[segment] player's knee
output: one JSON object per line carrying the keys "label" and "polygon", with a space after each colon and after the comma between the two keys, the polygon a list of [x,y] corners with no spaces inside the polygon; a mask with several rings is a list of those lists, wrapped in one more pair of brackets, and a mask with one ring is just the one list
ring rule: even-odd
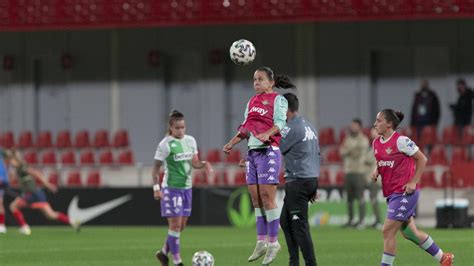
{"label": "player's knee", "polygon": [[382,232],[384,239],[390,238],[395,236],[394,230],[391,229],[391,228],[384,226],[382,230]]}
{"label": "player's knee", "polygon": [[18,209],[16,205],[12,203],[12,204],[9,205],[9,208],[11,212],[16,212]]}

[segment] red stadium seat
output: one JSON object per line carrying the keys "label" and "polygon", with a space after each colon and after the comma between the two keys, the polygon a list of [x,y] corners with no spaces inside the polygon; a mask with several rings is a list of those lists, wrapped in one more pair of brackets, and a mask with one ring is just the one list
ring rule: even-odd
{"label": "red stadium seat", "polygon": [[211,149],[207,151],[206,160],[210,162],[210,163],[214,163],[221,162],[221,153],[222,153],[220,149]]}
{"label": "red stadium seat", "polygon": [[103,150],[105,151],[101,151],[99,155],[99,163],[102,165],[113,165],[114,163],[113,155],[111,151],[112,150]]}
{"label": "red stadium seat", "polygon": [[120,129],[115,132],[113,142],[113,146],[117,148],[128,147],[129,145],[129,139],[128,132],[124,129]]}
{"label": "red stadium seat", "polygon": [[238,164],[240,162],[241,156],[240,150],[234,149],[236,150],[231,150],[231,152],[227,155],[225,157],[225,162],[227,163],[234,164]]}
{"label": "red stadium seat", "polygon": [[212,180],[212,184],[216,186],[227,186],[230,184],[228,174],[228,172],[224,170],[217,170],[219,171],[214,171],[209,177],[208,175],[208,180]]}
{"label": "red stadium seat", "polygon": [[90,147],[90,143],[89,132],[86,130],[81,130],[76,133],[75,138],[74,146],[77,148],[86,148]]}
{"label": "red stadium seat", "polygon": [[462,143],[466,145],[473,144],[474,144],[474,125],[471,125],[464,127],[462,133]]}
{"label": "red stadium seat", "polygon": [[336,185],[336,186],[343,187],[345,183],[345,174],[344,169],[343,171],[342,169],[338,171],[336,175],[336,181],[335,179]]}
{"label": "red stadium seat", "polygon": [[473,187],[474,173],[474,163],[470,162],[466,162],[464,163],[454,163],[450,168],[452,179],[453,186],[456,188],[464,188]]}
{"label": "red stadium seat", "polygon": [[56,186],[60,185],[59,184],[59,174],[55,171],[48,173],[48,179],[47,177],[48,182]]}
{"label": "red stadium seat", "polygon": [[438,188],[435,177],[435,172],[432,170],[427,170],[422,173],[422,174],[420,182],[420,186],[423,188]]}
{"label": "red stadium seat", "polygon": [[208,185],[208,182],[207,177],[204,171],[195,171],[194,175],[193,176],[193,185],[199,186],[202,185]]}
{"label": "red stadium seat", "polygon": [[458,144],[460,143],[460,139],[458,135],[458,129],[456,126],[452,125],[444,128],[442,134],[442,142],[443,144],[452,145]]}
{"label": "red stadium seat", "polygon": [[23,149],[33,148],[34,146],[33,139],[33,135],[31,131],[24,131],[20,133],[18,141],[18,148]]}
{"label": "red stadium seat", "polygon": [[438,139],[437,134],[437,128],[434,126],[427,126],[422,129],[420,140],[420,145],[422,146],[429,145],[433,145],[437,144]]}
{"label": "red stadium seat", "polygon": [[466,147],[460,146],[454,146],[452,152],[451,164],[467,162],[469,161],[468,156],[468,152]]}
{"label": "red stadium seat", "polygon": [[52,141],[52,135],[50,131],[41,131],[37,136],[37,147],[40,148],[50,148],[53,146]]}
{"label": "red stadium seat", "polygon": [[342,144],[342,143],[346,137],[347,135],[347,131],[350,129],[346,128],[342,128],[339,132],[339,139],[338,144]]}
{"label": "red stadium seat", "polygon": [[329,170],[327,168],[323,168],[321,169],[320,170],[320,175],[318,181],[318,186],[321,187],[326,187],[330,186],[330,177]]}
{"label": "red stadium seat", "polygon": [[364,135],[370,140],[372,140],[371,131],[372,127],[368,127],[370,128],[363,128],[362,130]]}
{"label": "red stadium seat", "polygon": [[102,129],[97,131],[96,130],[94,137],[93,146],[96,148],[103,148],[108,147],[110,146],[108,130]]}
{"label": "red stadium seat", "polygon": [[417,132],[415,127],[405,127],[400,129],[400,134],[406,136],[412,140],[416,143],[419,144],[416,132]]}
{"label": "red stadium seat", "polygon": [[118,163],[124,165],[129,165],[134,164],[134,157],[132,151],[127,149],[127,150],[122,150],[118,156]]}
{"label": "red stadium seat", "polygon": [[14,135],[13,132],[9,131],[8,131],[0,134],[0,143],[2,147],[6,149],[10,149],[14,147],[15,145],[14,139]]}
{"label": "red stadium seat", "polygon": [[236,172],[234,178],[234,185],[238,186],[242,186],[246,185],[246,172],[244,170],[240,170]]}
{"label": "red stadium seat", "polygon": [[429,157],[429,163],[433,165],[448,165],[448,162],[444,145],[440,144],[441,145],[435,145],[430,152]]}
{"label": "red stadium seat", "polygon": [[83,166],[91,166],[95,165],[95,155],[93,151],[91,150],[85,150],[81,152],[80,157],[80,164]]}
{"label": "red stadium seat", "polygon": [[91,171],[90,173],[89,171],[86,181],[86,185],[90,187],[99,187],[101,183],[101,179],[100,172],[98,171]]}
{"label": "red stadium seat", "polygon": [[441,178],[441,182],[440,187],[443,188],[448,188],[453,187],[453,182],[451,177],[451,173],[448,169],[448,171],[444,171]]}
{"label": "red stadium seat", "polygon": [[81,175],[79,171],[72,171],[68,173],[67,181],[67,185],[70,186],[82,186]]}
{"label": "red stadium seat", "polygon": [[57,162],[56,154],[54,150],[45,150],[41,155],[41,164],[51,166],[55,166]]}
{"label": "red stadium seat", "polygon": [[332,128],[326,127],[328,128],[321,128],[319,131],[319,138],[318,138],[320,146],[332,145],[336,144],[335,137],[334,129]]}
{"label": "red stadium seat", "polygon": [[31,151],[25,151],[23,156],[26,163],[34,165],[38,164],[38,159],[37,152],[33,150],[29,150]]}
{"label": "red stadium seat", "polygon": [[70,130],[62,130],[60,131],[59,131],[56,137],[56,147],[61,149],[65,148],[69,148],[72,147],[71,135],[69,131]]}
{"label": "red stadium seat", "polygon": [[339,153],[339,151],[338,147],[334,147],[330,149],[329,149],[326,154],[326,162],[329,163],[341,163],[342,161],[342,159]]}
{"label": "red stadium seat", "polygon": [[66,150],[61,153],[61,162],[63,166],[69,166],[67,167],[75,166],[76,164],[76,156],[74,151],[70,149]]}

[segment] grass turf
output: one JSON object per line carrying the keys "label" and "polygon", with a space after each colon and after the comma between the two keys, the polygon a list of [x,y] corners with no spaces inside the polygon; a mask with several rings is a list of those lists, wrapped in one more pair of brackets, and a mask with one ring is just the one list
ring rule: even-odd
{"label": "grass turf", "polygon": [[[32,236],[19,235],[15,227],[9,227],[7,234],[0,234],[0,265],[7,265],[159,265],[154,256],[156,249],[161,248],[167,232],[166,227],[108,227],[86,226],[77,235],[71,228],[62,226],[48,227],[32,226]],[[312,228],[312,234],[319,265],[333,266],[338,265],[380,265],[382,250],[381,232],[376,230],[354,230],[328,227]],[[261,265],[261,260],[249,264],[246,260],[253,250],[255,239],[255,228],[211,227],[188,227],[181,235],[182,258],[185,265],[191,265],[191,258],[194,252],[200,250],[207,250],[216,258],[216,265]],[[455,252],[455,265],[474,265],[474,230],[465,229],[459,230],[444,230],[428,229],[426,230],[443,250]],[[395,265],[438,265],[431,256],[400,236]],[[280,230],[280,241],[282,249],[273,265],[287,265],[288,256],[283,234]]]}

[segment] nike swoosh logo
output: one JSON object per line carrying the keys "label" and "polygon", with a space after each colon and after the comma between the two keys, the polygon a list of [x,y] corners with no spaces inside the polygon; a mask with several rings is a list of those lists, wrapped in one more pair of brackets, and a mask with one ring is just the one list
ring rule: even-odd
{"label": "nike swoosh logo", "polygon": [[79,197],[75,196],[71,201],[68,208],[68,215],[72,221],[77,221],[81,224],[85,223],[113,209],[121,205],[130,200],[133,197],[129,194],[119,198],[97,205],[81,209],[78,205]]}

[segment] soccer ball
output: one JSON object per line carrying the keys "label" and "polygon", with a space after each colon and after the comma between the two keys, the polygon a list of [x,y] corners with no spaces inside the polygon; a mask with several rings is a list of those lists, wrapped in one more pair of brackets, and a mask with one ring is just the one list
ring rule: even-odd
{"label": "soccer ball", "polygon": [[205,251],[197,251],[193,256],[192,261],[192,265],[195,266],[214,266],[214,258],[209,252]]}
{"label": "soccer ball", "polygon": [[254,45],[249,41],[244,39],[242,39],[235,41],[231,46],[229,51],[230,57],[230,58],[235,64],[240,65],[245,65],[249,64],[253,62],[256,56],[256,50]]}

